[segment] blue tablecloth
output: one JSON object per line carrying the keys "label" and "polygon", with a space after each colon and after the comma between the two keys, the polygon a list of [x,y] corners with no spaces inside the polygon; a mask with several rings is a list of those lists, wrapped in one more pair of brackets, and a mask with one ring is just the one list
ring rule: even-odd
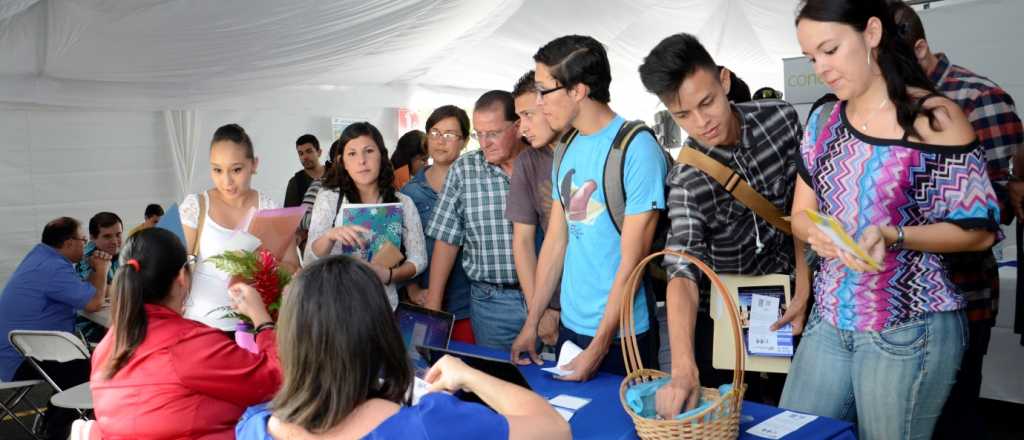
{"label": "blue tablecloth", "polygon": [[[621,406],[618,392],[623,376],[600,373],[593,379],[584,383],[560,381],[552,378],[549,373],[543,372],[541,368],[554,366],[549,362],[542,366],[531,365],[519,367],[522,373],[535,392],[549,399],[561,394],[565,394],[590,399],[592,401],[575,413],[570,422],[574,439],[638,439],[632,421]],[[856,440],[854,426],[847,422],[820,417],[784,438],[789,439],[831,439]],[[760,439],[745,432],[749,428],[782,411],[778,408],[745,401],[742,408],[742,416],[739,439]],[[452,341],[449,346],[451,350],[500,359],[507,359],[508,354],[497,350]]]}

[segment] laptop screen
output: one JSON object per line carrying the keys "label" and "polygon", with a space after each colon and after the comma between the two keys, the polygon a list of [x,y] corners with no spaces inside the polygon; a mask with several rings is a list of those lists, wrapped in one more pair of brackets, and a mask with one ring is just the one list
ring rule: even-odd
{"label": "laptop screen", "polygon": [[396,310],[396,317],[407,351],[415,353],[415,346],[427,346],[447,349],[455,319],[452,314],[428,309],[405,303],[400,303]]}

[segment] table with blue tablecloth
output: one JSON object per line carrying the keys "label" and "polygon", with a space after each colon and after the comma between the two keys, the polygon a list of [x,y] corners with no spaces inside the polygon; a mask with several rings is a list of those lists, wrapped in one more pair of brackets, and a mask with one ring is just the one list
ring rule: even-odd
{"label": "table with blue tablecloth", "polygon": [[[529,365],[520,367],[521,372],[534,391],[548,399],[563,394],[590,399],[590,403],[577,411],[569,422],[575,439],[638,439],[632,421],[622,407],[619,397],[619,390],[623,377],[599,372],[592,380],[583,383],[560,381],[540,369],[554,365],[550,361],[543,366]],[[822,417],[818,418],[787,436],[783,439],[856,439],[855,428],[851,423]],[[760,439],[744,432],[758,423],[783,411],[778,408],[746,401],[743,404],[739,439]],[[499,359],[507,359],[509,353],[453,341],[448,348],[454,351]]]}

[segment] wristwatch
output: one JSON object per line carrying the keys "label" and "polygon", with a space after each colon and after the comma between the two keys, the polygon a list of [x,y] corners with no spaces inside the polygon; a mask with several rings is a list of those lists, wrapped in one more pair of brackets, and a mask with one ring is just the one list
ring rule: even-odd
{"label": "wristwatch", "polygon": [[888,246],[888,250],[893,251],[898,250],[903,248],[905,238],[905,234],[904,230],[902,226],[896,225],[895,227],[897,231],[897,236],[895,240]]}

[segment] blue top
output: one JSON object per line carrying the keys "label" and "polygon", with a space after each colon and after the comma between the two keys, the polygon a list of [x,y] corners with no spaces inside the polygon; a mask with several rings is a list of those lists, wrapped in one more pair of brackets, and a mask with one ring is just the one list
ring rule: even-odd
{"label": "blue top", "polygon": [[[89,259],[97,249],[95,242],[90,241],[85,247],[83,257],[75,266],[78,273],[81,279],[88,281],[93,271],[90,260]],[[107,278],[108,284],[112,283],[114,275],[119,267],[119,260],[116,255],[112,255],[112,259],[108,269]]]}
{"label": "blue top", "polygon": [[[604,312],[621,259],[621,238],[606,209],[603,185],[605,161],[617,133],[626,120],[617,115],[606,127],[591,135],[578,134],[572,142],[562,161],[559,169],[553,171],[552,198],[559,203],[563,181],[568,179],[573,192],[567,196],[565,214],[569,235],[561,284],[561,320],[567,328],[579,334],[594,336]],[[625,214],[629,216],[665,208],[665,178],[667,167],[660,146],[648,132],[642,132],[632,140],[625,156],[623,174],[626,201]],[[645,332],[649,327],[645,293],[642,285],[635,297],[634,309],[637,334]]]}
{"label": "blue top", "polygon": [[[482,405],[463,402],[446,393],[435,392],[425,395],[417,405],[402,408],[395,414],[385,420],[363,438],[372,440],[395,439],[411,440],[448,439],[486,439],[505,440],[509,435],[509,428],[507,419]],[[241,440],[272,440],[267,431],[267,424],[271,414],[265,403],[248,408],[236,427],[236,439]]]}
{"label": "blue top", "polygon": [[[455,320],[470,318],[470,282],[461,262],[463,254],[460,250],[448,279],[444,300],[444,309],[455,316]],[[421,223],[425,228],[429,223],[440,196],[427,182],[425,172],[430,167],[424,167],[399,191],[412,199],[420,215]],[[428,263],[432,256],[435,239],[425,234]],[[420,286],[425,288],[429,286],[429,265],[418,278]]]}
{"label": "blue top", "polygon": [[81,279],[75,269],[73,263],[47,244],[37,244],[22,261],[11,276],[0,297],[0,380],[10,381],[23,360],[22,356],[11,346],[7,335],[12,330],[40,330],[73,332],[76,310],[83,309],[95,295],[95,288]]}

